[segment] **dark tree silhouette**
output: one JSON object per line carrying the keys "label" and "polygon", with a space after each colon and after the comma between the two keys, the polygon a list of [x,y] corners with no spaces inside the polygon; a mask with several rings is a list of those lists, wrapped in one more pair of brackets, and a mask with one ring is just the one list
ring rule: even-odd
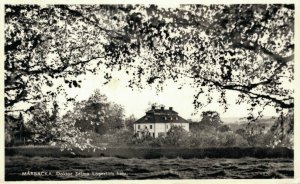
{"label": "dark tree silhouette", "polygon": [[202,112],[202,118],[200,122],[199,123],[200,126],[204,126],[211,127],[217,128],[216,129],[220,127],[224,124],[220,117],[220,114],[218,112],[214,111],[206,111]]}
{"label": "dark tree silhouette", "polygon": [[[6,25],[5,34],[5,103],[7,112],[17,103],[23,101],[35,103],[39,99],[56,95],[56,91],[52,90],[45,95],[38,92],[43,84],[52,86],[52,79],[61,78],[71,87],[80,87],[80,81],[76,81],[76,76],[90,72],[96,73],[104,66],[108,68],[120,70],[124,69],[132,78],[129,82],[130,87],[142,87],[147,84],[154,85],[162,85],[167,78],[176,81],[180,78],[187,77],[192,79],[191,83],[200,92],[195,95],[195,107],[201,107],[202,103],[197,100],[201,93],[207,96],[208,102],[212,99],[210,91],[215,90],[220,92],[220,103],[226,106],[226,90],[232,90],[240,93],[237,103],[244,101],[251,103],[254,109],[257,105],[275,105],[278,109],[285,108],[293,108],[293,90],[286,86],[288,82],[293,80],[294,40],[294,5],[185,5],[175,9],[165,9],[152,5],[147,7],[140,5],[133,6],[127,5],[95,5],[91,6],[75,5],[60,5],[41,7],[37,5],[7,5],[5,9],[5,21]],[[104,76],[107,80],[111,79],[110,74],[105,72]]]}
{"label": "dark tree silhouette", "polygon": [[131,115],[125,119],[125,123],[126,129],[133,132],[134,130],[134,122],[137,120],[133,114]]}

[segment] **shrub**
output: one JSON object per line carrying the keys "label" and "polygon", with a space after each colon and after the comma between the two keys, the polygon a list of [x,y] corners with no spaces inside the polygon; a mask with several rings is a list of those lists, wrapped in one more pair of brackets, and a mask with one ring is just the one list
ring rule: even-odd
{"label": "shrub", "polygon": [[165,144],[165,138],[161,135],[160,134],[157,138],[153,139],[153,140],[150,144],[150,146],[155,147],[163,147]]}
{"label": "shrub", "polygon": [[168,131],[164,141],[165,141],[165,144],[169,146],[186,146],[186,141],[188,138],[188,132],[185,130],[180,126],[172,126],[169,131]]}
{"label": "shrub", "polygon": [[223,147],[231,147],[236,145],[236,138],[234,134],[233,133],[225,132],[224,133],[220,133],[217,135],[218,139],[218,146]]}
{"label": "shrub", "polygon": [[244,139],[241,135],[237,134],[235,134],[236,144],[235,142],[235,147],[245,147],[249,146],[249,145],[246,139]]}

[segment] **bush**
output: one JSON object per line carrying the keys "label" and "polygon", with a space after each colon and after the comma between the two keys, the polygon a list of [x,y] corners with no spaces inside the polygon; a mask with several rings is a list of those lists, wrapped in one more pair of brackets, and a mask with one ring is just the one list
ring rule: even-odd
{"label": "bush", "polygon": [[223,132],[213,131],[207,132],[206,130],[202,130],[204,131],[197,132],[190,135],[188,139],[188,146],[195,148],[199,148],[216,147],[244,147],[248,146],[247,140],[246,140],[241,136],[235,133],[229,132]]}
{"label": "bush", "polygon": [[152,143],[151,141],[150,146],[155,147],[163,147],[165,144],[165,139],[161,134],[160,136],[152,140]]}
{"label": "bush", "polygon": [[135,135],[133,136],[132,137],[128,143],[130,145],[141,146],[145,147],[146,146],[150,146],[152,142],[154,139],[153,137],[148,134],[145,134],[141,137],[139,137]]}
{"label": "bush", "polygon": [[100,146],[104,144],[106,145],[115,146],[123,146],[129,144],[131,141],[133,136],[131,131],[127,130],[117,130],[116,132],[109,134],[111,133],[109,133],[102,135],[101,135],[97,133],[91,132],[91,137],[93,141],[92,143],[97,146]]}
{"label": "bush", "polygon": [[246,139],[244,139],[241,135],[237,134],[235,134],[236,143],[235,144],[236,147],[248,147],[249,145]]}
{"label": "bush", "polygon": [[188,142],[188,146],[193,147],[214,147],[218,146],[218,142],[216,134],[216,132],[214,131],[209,132],[205,131],[200,131],[202,132],[198,132],[190,135]]}
{"label": "bush", "polygon": [[221,132],[227,132],[231,130],[228,125],[223,125],[217,128],[217,130]]}
{"label": "bush", "polygon": [[218,146],[223,147],[228,147],[235,146],[236,144],[236,139],[234,134],[232,133],[224,132],[226,133],[220,133],[217,135],[218,139],[217,137],[218,141]]}
{"label": "bush", "polygon": [[278,147],[285,146],[283,147],[293,148],[294,146],[294,111],[295,110],[291,109],[286,113],[282,113],[275,122],[271,128],[271,130],[270,130],[273,136],[271,144],[274,147]]}
{"label": "bush", "polygon": [[168,132],[165,138],[165,144],[168,146],[186,146],[186,141],[188,138],[188,132],[186,130],[179,126],[172,126]]}
{"label": "bush", "polygon": [[185,131],[182,127],[172,126],[165,136],[161,136],[154,138],[149,135],[145,134],[144,136],[140,137],[133,135],[132,131],[126,130],[121,130],[117,131],[112,134],[108,134],[95,138],[100,142],[106,142],[113,146],[126,146],[149,147],[175,147],[198,148],[228,147],[247,147],[251,146],[262,147],[270,147],[273,135],[270,134],[251,135],[244,131],[240,130],[234,133],[232,131],[228,131],[222,132],[217,129],[209,127],[193,133]]}

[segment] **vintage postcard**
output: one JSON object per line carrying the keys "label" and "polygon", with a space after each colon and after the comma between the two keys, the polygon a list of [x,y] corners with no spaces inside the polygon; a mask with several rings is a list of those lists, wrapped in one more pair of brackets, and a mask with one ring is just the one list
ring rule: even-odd
{"label": "vintage postcard", "polygon": [[89,3],[73,2],[66,4],[60,3],[19,2],[4,2],[2,7],[3,59],[3,125],[3,182],[56,181],[92,181],[111,180],[115,182],[135,181],[142,182],[200,182],[225,181],[230,178],[232,182],[259,182],[300,183],[297,173],[297,119],[296,86],[299,82],[299,65],[296,61],[297,2],[293,1],[277,2],[193,2],[167,3],[151,2]]}

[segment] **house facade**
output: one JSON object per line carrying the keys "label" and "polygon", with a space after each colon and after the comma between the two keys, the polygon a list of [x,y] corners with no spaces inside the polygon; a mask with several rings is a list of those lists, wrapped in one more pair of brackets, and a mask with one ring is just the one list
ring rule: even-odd
{"label": "house facade", "polygon": [[134,132],[137,136],[141,137],[146,134],[147,134],[155,138],[156,138],[161,135],[161,136],[165,136],[166,134],[172,126],[180,126],[187,131],[189,131],[189,122],[181,117],[180,117],[176,111],[174,111],[172,107],[168,107],[170,108],[168,109],[163,108],[165,107],[157,108],[154,106],[152,106],[151,110],[147,111],[146,115],[139,119],[134,123]]}

